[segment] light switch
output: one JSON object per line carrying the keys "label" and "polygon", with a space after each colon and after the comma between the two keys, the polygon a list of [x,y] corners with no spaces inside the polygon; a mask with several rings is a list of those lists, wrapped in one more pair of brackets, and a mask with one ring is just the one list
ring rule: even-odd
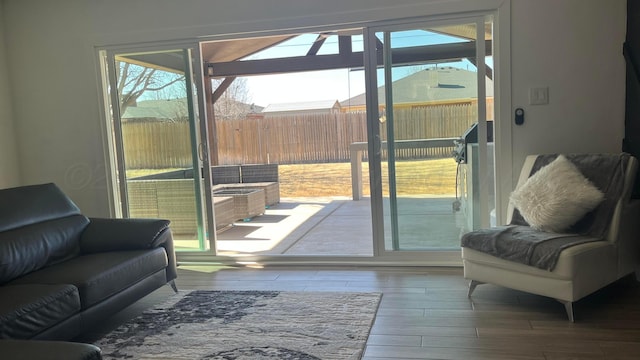
{"label": "light switch", "polygon": [[548,104],[549,102],[549,91],[548,87],[539,87],[535,88],[530,88],[529,95],[529,104],[532,105],[541,105]]}

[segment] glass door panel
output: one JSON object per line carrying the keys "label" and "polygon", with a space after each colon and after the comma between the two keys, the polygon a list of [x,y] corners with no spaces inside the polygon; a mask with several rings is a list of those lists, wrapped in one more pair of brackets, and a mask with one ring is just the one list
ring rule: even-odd
{"label": "glass door panel", "polygon": [[[238,199],[235,206],[243,216],[225,219],[228,226],[219,227],[216,242],[217,255],[239,259],[272,257],[289,258],[307,256],[318,257],[373,256],[368,183],[363,184],[362,177],[367,139],[362,63],[363,29],[340,29],[332,31],[284,34],[258,38],[245,38],[210,41],[201,44],[208,75],[208,119],[213,137],[211,159],[215,199]],[[262,205],[249,207],[249,203],[259,203],[242,194],[256,189],[269,194]],[[218,64],[226,49],[236,49],[238,60]],[[239,180],[232,180],[235,173]],[[222,217],[224,212],[215,212]]]}
{"label": "glass door panel", "polygon": [[[424,24],[375,30],[375,39],[382,54],[375,76],[378,92],[380,151],[384,229],[384,251],[409,251],[458,250],[460,235],[490,219],[488,208],[493,191],[493,145],[486,142],[493,139],[491,125],[493,96],[491,79],[487,77],[485,49],[492,44],[483,40],[491,40],[491,23],[471,22],[437,27]],[[465,159],[453,155],[464,149]],[[477,136],[479,128],[485,130],[485,136]],[[481,42],[474,41],[480,35]]]}
{"label": "glass door panel", "polygon": [[179,49],[168,51],[133,53],[118,53],[113,56],[111,71],[114,75],[111,80],[116,82],[111,93],[113,108],[118,110],[114,117],[119,174],[118,178],[122,204],[122,213],[125,217],[138,218],[160,218],[170,220],[177,250],[206,250],[206,221],[202,196],[205,187],[201,172],[200,132],[197,103],[198,96],[194,82],[191,49]]}

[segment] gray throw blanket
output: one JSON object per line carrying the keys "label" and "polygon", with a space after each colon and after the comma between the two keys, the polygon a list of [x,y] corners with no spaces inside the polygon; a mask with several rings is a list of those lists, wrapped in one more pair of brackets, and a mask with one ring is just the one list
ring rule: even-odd
{"label": "gray throw blanket", "polygon": [[[587,178],[605,194],[605,200],[596,208],[571,227],[567,233],[563,234],[544,232],[532,229],[516,209],[509,225],[473,231],[463,235],[461,241],[461,246],[483,252],[500,258],[551,271],[554,269],[561,251],[569,247],[589,242],[604,240],[616,204],[621,195],[624,184],[624,176],[629,157],[629,153],[606,155],[565,155],[582,173]],[[532,170],[531,175],[555,159],[558,155],[544,155],[537,158]]]}

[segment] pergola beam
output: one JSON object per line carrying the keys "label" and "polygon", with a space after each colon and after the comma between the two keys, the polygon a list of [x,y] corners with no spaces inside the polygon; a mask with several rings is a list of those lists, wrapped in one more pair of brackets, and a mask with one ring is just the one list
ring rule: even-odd
{"label": "pergola beam", "polygon": [[340,54],[344,56],[353,52],[352,49],[352,37],[350,36],[344,36],[340,35],[339,37],[338,35],[339,54]]}
{"label": "pergola beam", "polygon": [[[485,64],[485,69],[486,75],[489,79],[493,80],[493,69],[487,64]],[[473,58],[468,58],[468,59],[471,63],[477,67],[477,62],[475,57]]]}
{"label": "pergola beam", "polygon": [[[349,52],[330,55],[303,56],[284,58],[223,62],[213,63],[213,77],[225,77],[263,75],[309,71],[364,67],[364,52]],[[393,64],[415,64],[438,61],[452,61],[475,57],[475,42],[432,45],[394,49],[392,56]],[[485,41],[487,55],[491,55],[492,41]],[[379,66],[383,65],[382,51],[377,51],[377,62]]]}
{"label": "pergola beam", "polygon": [[306,56],[315,56],[324,43],[328,37],[324,34],[319,34],[307,53]]}
{"label": "pergola beam", "polygon": [[216,102],[228,88],[233,82],[236,78],[236,76],[231,76],[226,78],[225,78],[215,90],[213,93],[212,98],[212,104]]}

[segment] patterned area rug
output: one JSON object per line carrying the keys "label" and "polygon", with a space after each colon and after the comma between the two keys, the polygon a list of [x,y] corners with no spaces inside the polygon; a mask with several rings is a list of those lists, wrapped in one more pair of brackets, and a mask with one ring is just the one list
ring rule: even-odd
{"label": "patterned area rug", "polygon": [[243,360],[276,359],[299,360],[334,359],[360,359],[381,298],[381,294],[367,293],[291,292],[267,291],[200,291],[180,292],[163,303],[124,324],[95,343],[102,349],[104,359],[226,359]]}

